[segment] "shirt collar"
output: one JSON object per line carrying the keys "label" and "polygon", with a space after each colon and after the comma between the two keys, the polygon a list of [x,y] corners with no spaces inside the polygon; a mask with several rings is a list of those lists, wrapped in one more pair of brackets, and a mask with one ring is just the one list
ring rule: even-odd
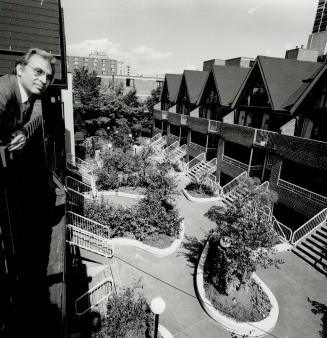
{"label": "shirt collar", "polygon": [[22,86],[18,77],[17,76],[17,80],[18,84],[21,97],[21,99],[22,103],[26,103],[29,99],[29,97],[26,91],[23,86]]}

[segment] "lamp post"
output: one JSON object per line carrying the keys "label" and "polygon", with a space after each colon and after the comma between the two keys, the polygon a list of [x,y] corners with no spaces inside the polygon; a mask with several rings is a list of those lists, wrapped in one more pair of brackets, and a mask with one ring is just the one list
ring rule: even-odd
{"label": "lamp post", "polygon": [[163,313],[165,309],[166,305],[164,300],[160,297],[154,297],[151,302],[150,307],[152,311],[155,315],[155,325],[154,338],[157,338],[158,332],[159,319],[159,315]]}

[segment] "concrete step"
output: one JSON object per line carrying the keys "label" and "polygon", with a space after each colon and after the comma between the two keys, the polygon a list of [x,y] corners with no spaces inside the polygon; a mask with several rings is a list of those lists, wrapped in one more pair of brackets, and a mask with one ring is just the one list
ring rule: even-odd
{"label": "concrete step", "polygon": [[310,242],[304,242],[300,244],[300,247],[305,248],[304,251],[308,252],[324,264],[327,265],[326,253],[324,250],[320,250],[320,249],[310,244]]}
{"label": "concrete step", "polygon": [[302,251],[301,251],[294,248],[290,251],[292,252],[302,259],[304,261],[309,264],[318,271],[323,274],[327,276],[327,267],[323,265],[322,265],[314,259],[313,259],[305,253]]}
{"label": "concrete step", "polygon": [[313,238],[325,246],[327,246],[327,239],[319,234],[318,231],[311,235],[311,238]]}
{"label": "concrete step", "polygon": [[316,235],[317,233],[320,237],[325,239],[327,243],[327,232],[323,231],[323,229],[319,229],[318,231],[317,229]]}
{"label": "concrete step", "polygon": [[311,237],[310,237],[306,239],[305,242],[309,242],[311,246],[313,246],[317,248],[322,251],[327,251],[327,247],[320,242]]}

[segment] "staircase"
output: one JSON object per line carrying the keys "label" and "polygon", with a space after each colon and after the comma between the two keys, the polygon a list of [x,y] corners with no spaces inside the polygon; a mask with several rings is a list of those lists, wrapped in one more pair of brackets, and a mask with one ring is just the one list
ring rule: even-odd
{"label": "staircase", "polygon": [[169,153],[168,152],[168,157],[170,161],[174,163],[175,162],[179,160],[184,157],[187,153],[187,145],[185,144],[180,147],[178,147],[173,150]]}
{"label": "staircase", "polygon": [[231,205],[238,197],[242,196],[246,196],[249,192],[243,185],[243,183],[248,177],[248,176],[247,172],[243,172],[238,176],[224,186],[222,187],[223,197],[222,202],[226,205]]}
{"label": "staircase", "polygon": [[[217,169],[217,158],[212,159],[211,161],[206,161],[204,157],[197,163],[187,170],[186,175],[187,176],[192,179],[197,179],[206,174],[210,174],[214,173]],[[194,158],[193,160],[188,163],[190,163],[197,158]]]}
{"label": "staircase", "polygon": [[164,146],[167,144],[167,135],[161,136],[161,134],[157,134],[157,135],[150,139],[150,141],[149,145],[154,148],[154,149],[158,151],[162,151]]}
{"label": "staircase", "polygon": [[327,276],[327,208],[324,209],[295,231],[292,237],[292,243],[294,246],[291,251],[312,266],[317,270]]}

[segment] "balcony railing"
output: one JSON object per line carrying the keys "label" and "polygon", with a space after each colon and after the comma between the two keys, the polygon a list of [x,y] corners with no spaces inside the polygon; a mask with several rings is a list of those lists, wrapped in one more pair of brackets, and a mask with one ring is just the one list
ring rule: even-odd
{"label": "balcony railing", "polygon": [[238,161],[225,155],[224,154],[222,158],[224,162],[231,164],[246,171],[249,169],[249,165]]}
{"label": "balcony railing", "polygon": [[169,133],[168,135],[167,133],[167,137],[169,141],[169,143],[172,143],[177,141],[178,143],[180,140],[179,136],[177,136],[173,134]]}
{"label": "balcony railing", "polygon": [[244,182],[244,180],[246,180],[248,176],[247,172],[245,171],[236,177],[231,181],[224,186],[222,187],[222,191],[225,195],[229,193],[237,187],[240,183]]}
{"label": "balcony railing", "polygon": [[189,170],[193,167],[199,163],[203,161],[205,161],[205,154],[204,152],[200,154],[187,163],[187,170]]}
{"label": "balcony railing", "polygon": [[190,144],[190,148],[191,147],[202,152],[205,152],[206,150],[206,148],[202,146],[192,142],[190,142],[189,146]]}
{"label": "balcony railing", "polygon": [[289,182],[281,179],[279,179],[277,183],[277,185],[282,187],[288,190],[301,195],[307,198],[308,199],[313,200],[321,204],[326,205],[327,205],[327,197],[313,192],[311,191]]}
{"label": "balcony railing", "polygon": [[211,120],[209,120],[208,131],[211,132],[219,132],[221,124],[223,124],[219,121]]}
{"label": "balcony railing", "polygon": [[302,240],[315,230],[322,224],[326,224],[327,218],[327,207],[320,212],[309,220],[293,233],[292,240],[292,244],[296,244]]}

